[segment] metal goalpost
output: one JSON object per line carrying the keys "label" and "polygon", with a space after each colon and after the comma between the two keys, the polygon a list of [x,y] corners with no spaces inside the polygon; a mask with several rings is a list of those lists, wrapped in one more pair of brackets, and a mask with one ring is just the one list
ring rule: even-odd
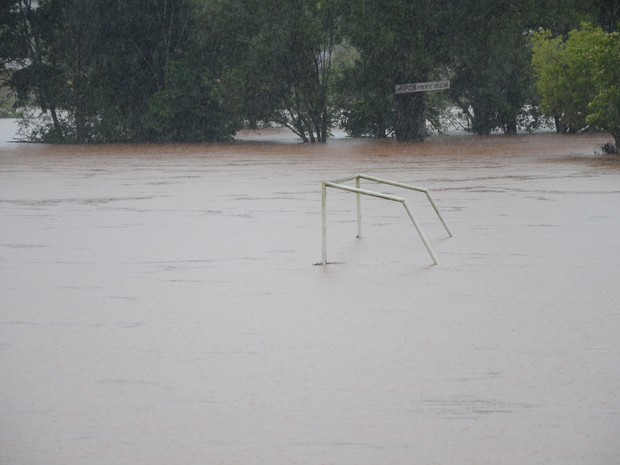
{"label": "metal goalpost", "polygon": [[[364,195],[401,203],[404,207],[408,215],[431,257],[435,265],[440,264],[424,233],[408,205],[405,198],[393,195],[361,188],[361,179],[424,193],[432,206],[447,232],[449,237],[453,237],[452,233],[433,200],[428,190],[424,188],[376,177],[362,174],[357,175],[339,179],[332,181],[326,181],[322,182],[322,265],[327,265],[327,188],[331,188],[354,193],[356,194],[357,217],[358,238],[362,236],[361,215],[361,196]],[[356,182],[355,187],[343,184],[353,180]]]}

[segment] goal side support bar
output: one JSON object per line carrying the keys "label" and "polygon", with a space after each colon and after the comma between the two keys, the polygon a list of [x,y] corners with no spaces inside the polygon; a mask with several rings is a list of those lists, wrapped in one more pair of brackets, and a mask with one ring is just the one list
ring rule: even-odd
{"label": "goal side support bar", "polygon": [[363,179],[379,183],[424,193],[437,215],[449,236],[449,237],[453,237],[452,233],[431,196],[429,190],[421,187],[411,185],[376,177],[362,174],[359,174],[353,178],[357,179],[359,184],[359,179]]}
{"label": "goal side support bar", "polygon": [[[326,207],[327,187],[355,193],[357,198],[357,209],[358,237],[361,237],[361,203],[360,196],[364,195],[401,203],[404,207],[413,224],[429,253],[435,265],[440,264],[419,224],[406,202],[405,198],[360,188],[360,180],[364,179],[376,182],[417,191],[424,192],[426,195],[448,233],[451,238],[452,234],[429,194],[427,189],[365,175],[360,175],[344,178],[334,181],[326,181],[322,183],[322,264],[327,266],[327,211]],[[356,187],[349,186],[341,183],[356,179]]]}

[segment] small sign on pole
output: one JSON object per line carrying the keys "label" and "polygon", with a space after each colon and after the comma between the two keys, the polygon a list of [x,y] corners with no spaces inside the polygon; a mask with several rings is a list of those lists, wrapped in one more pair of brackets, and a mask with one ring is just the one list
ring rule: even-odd
{"label": "small sign on pole", "polygon": [[396,85],[395,93],[397,94],[419,92],[434,91],[445,90],[450,88],[450,80],[443,80],[441,81],[422,82],[416,83],[400,84]]}

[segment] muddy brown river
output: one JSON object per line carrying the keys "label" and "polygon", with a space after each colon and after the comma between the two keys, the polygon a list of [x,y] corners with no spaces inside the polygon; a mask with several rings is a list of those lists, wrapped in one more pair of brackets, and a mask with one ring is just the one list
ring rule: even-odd
{"label": "muddy brown river", "polygon": [[[201,145],[54,146],[10,143],[12,123],[0,119],[0,463],[4,465],[165,465],[194,464],[287,465],[462,464],[481,465],[617,465],[620,459],[620,158],[595,154],[597,146],[611,139],[604,135],[433,136],[421,145],[337,137],[322,145],[303,145],[284,132],[243,133],[237,143]],[[363,187],[406,198],[441,263],[435,267],[400,204],[363,197],[363,236],[358,240],[354,194],[329,190],[327,205],[329,266],[315,266],[321,259],[321,181],[363,173],[428,188],[455,237],[450,238],[422,194],[367,182]]]}

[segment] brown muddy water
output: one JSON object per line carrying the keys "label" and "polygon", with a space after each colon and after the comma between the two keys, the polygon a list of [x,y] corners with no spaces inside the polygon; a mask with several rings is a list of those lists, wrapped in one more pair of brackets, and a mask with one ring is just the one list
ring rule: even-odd
{"label": "brown muddy water", "polygon": [[[620,463],[620,159],[594,154],[596,147],[610,139],[604,135],[441,136],[419,145],[337,138],[324,145],[302,145],[287,134],[265,131],[233,144],[77,147],[0,143],[0,462],[4,465],[168,465],[173,464],[358,465],[371,464],[614,465]],[[421,194],[367,184],[363,187],[406,196],[441,263],[435,267],[399,204],[363,198],[364,237],[356,240],[355,199],[351,193],[328,192],[328,247],[331,266],[312,266],[321,259],[321,182],[361,172],[428,188],[455,236],[450,239]],[[12,133],[4,122],[0,134]]]}

